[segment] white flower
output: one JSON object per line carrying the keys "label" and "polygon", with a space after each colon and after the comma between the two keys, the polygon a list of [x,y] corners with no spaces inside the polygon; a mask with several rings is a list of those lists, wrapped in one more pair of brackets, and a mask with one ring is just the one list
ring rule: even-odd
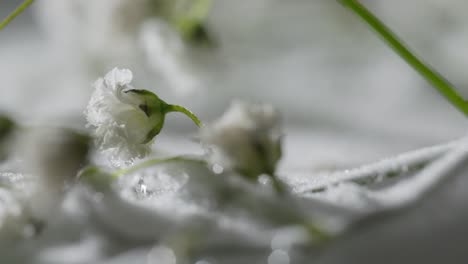
{"label": "white flower", "polygon": [[89,126],[95,129],[94,134],[101,149],[109,152],[113,158],[125,160],[131,160],[136,157],[141,157],[149,152],[149,145],[145,144],[148,135],[155,126],[155,124],[162,121],[164,117],[163,113],[152,115],[148,115],[148,106],[144,101],[141,96],[129,91],[135,91],[130,84],[133,78],[131,70],[114,68],[103,78],[98,79],[94,84],[95,90],[89,102],[85,113]]}
{"label": "white flower", "polygon": [[150,143],[155,136],[158,135],[164,124],[165,115],[170,112],[180,112],[191,118],[197,125],[201,125],[200,121],[193,113],[181,106],[168,104],[162,100],[155,94],[147,90],[142,90],[134,89],[130,84],[132,77],[131,70],[114,68],[103,78],[97,80],[94,85],[95,90],[89,102],[85,113],[89,126],[94,128],[94,135],[100,148],[106,152],[110,152],[111,161],[118,164],[124,162],[131,162],[136,158],[140,158],[146,155],[150,149]]}
{"label": "white flower", "polygon": [[214,164],[218,164],[226,168],[235,170],[244,175],[250,178],[255,178],[262,174],[274,174],[277,163],[281,156],[281,136],[280,119],[278,113],[271,105],[261,104],[248,104],[240,102],[234,102],[223,116],[213,124],[206,127],[201,130],[201,138],[203,142],[211,146],[213,151],[211,156],[211,160]]}

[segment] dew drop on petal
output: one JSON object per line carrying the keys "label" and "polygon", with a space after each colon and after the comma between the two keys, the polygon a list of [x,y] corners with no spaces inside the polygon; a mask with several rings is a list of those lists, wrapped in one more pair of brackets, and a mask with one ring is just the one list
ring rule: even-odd
{"label": "dew drop on petal", "polygon": [[133,187],[133,189],[137,197],[142,199],[143,198],[151,197],[154,193],[154,191],[148,189],[148,187],[143,178],[140,178],[137,183],[137,185]]}
{"label": "dew drop on petal", "polygon": [[263,185],[271,184],[271,180],[269,176],[265,175],[261,175],[258,179],[258,182]]}

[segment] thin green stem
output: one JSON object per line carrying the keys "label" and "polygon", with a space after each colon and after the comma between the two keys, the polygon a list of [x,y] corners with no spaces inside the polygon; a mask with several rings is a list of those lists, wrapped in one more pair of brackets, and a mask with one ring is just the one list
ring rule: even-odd
{"label": "thin green stem", "polygon": [[193,113],[189,110],[181,106],[177,105],[168,105],[167,112],[179,112],[184,114],[187,116],[199,127],[203,126],[203,125],[199,118]]}
{"label": "thin green stem", "polygon": [[9,15],[1,22],[0,23],[0,30],[1,30],[7,25],[17,16],[23,11],[30,5],[35,1],[33,0],[26,0],[19,6]]}
{"label": "thin green stem", "polygon": [[173,157],[158,159],[152,159],[144,161],[131,167],[118,170],[112,173],[113,178],[118,178],[123,175],[135,172],[139,170],[159,164],[164,163],[176,161],[195,162],[201,163],[205,163],[205,161],[203,160],[193,158],[189,158],[185,156],[177,156]]}
{"label": "thin green stem", "polygon": [[468,117],[468,102],[461,96],[457,92],[454,86],[437,72],[417,57],[403,43],[390,29],[357,0],[337,0],[349,8],[366,22],[372,29],[376,31],[383,40],[402,58],[440,93],[450,102],[463,113]]}

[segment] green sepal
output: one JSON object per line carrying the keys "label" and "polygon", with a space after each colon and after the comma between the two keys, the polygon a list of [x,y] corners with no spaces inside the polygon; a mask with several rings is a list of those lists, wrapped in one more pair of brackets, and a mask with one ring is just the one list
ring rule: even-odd
{"label": "green sepal", "polygon": [[190,111],[182,106],[169,104],[160,98],[154,93],[148,90],[140,89],[133,89],[125,91],[125,93],[133,93],[139,95],[142,102],[138,106],[139,109],[144,112],[146,116],[150,119],[150,122],[153,122],[154,127],[150,130],[142,143],[145,144],[149,143],[152,139],[158,135],[162,129],[164,125],[165,119],[165,115],[170,112],[179,112],[184,114],[190,118],[198,127],[202,126],[202,124],[198,117]]}

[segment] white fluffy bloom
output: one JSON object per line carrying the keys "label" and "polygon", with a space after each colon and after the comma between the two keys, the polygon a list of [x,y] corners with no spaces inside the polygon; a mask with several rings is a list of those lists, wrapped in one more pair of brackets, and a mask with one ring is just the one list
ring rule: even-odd
{"label": "white fluffy bloom", "polygon": [[194,123],[200,126],[201,122],[190,110],[178,105],[168,104],[151,91],[138,89],[134,89],[130,84],[132,77],[131,70],[114,68],[103,78],[97,80],[94,85],[95,91],[92,96],[85,112],[89,126],[94,128],[94,134],[100,149],[111,153],[110,160],[119,166],[122,162],[131,162],[136,158],[141,158],[150,151],[150,143],[163,127],[166,114],[172,112],[180,112],[191,118]]}
{"label": "white fluffy bloom", "polygon": [[134,88],[130,86],[133,76],[131,70],[114,68],[102,78],[98,79],[94,84],[95,90],[88,104],[85,114],[89,125],[94,129],[94,133],[99,147],[110,154],[112,159],[121,160],[131,160],[136,157],[141,157],[149,152],[149,145],[144,143],[148,135],[158,121],[164,118],[162,114],[157,116],[149,117],[141,106],[142,100],[139,96],[133,93],[127,93]]}
{"label": "white fluffy bloom", "polygon": [[273,174],[277,163],[281,156],[281,136],[280,119],[278,113],[271,105],[263,104],[248,104],[240,102],[234,102],[223,116],[216,122],[202,129],[201,134],[202,141],[212,147],[213,151],[211,157],[213,164],[219,164],[226,168],[235,170],[244,175],[251,178],[255,178],[261,174]]}

